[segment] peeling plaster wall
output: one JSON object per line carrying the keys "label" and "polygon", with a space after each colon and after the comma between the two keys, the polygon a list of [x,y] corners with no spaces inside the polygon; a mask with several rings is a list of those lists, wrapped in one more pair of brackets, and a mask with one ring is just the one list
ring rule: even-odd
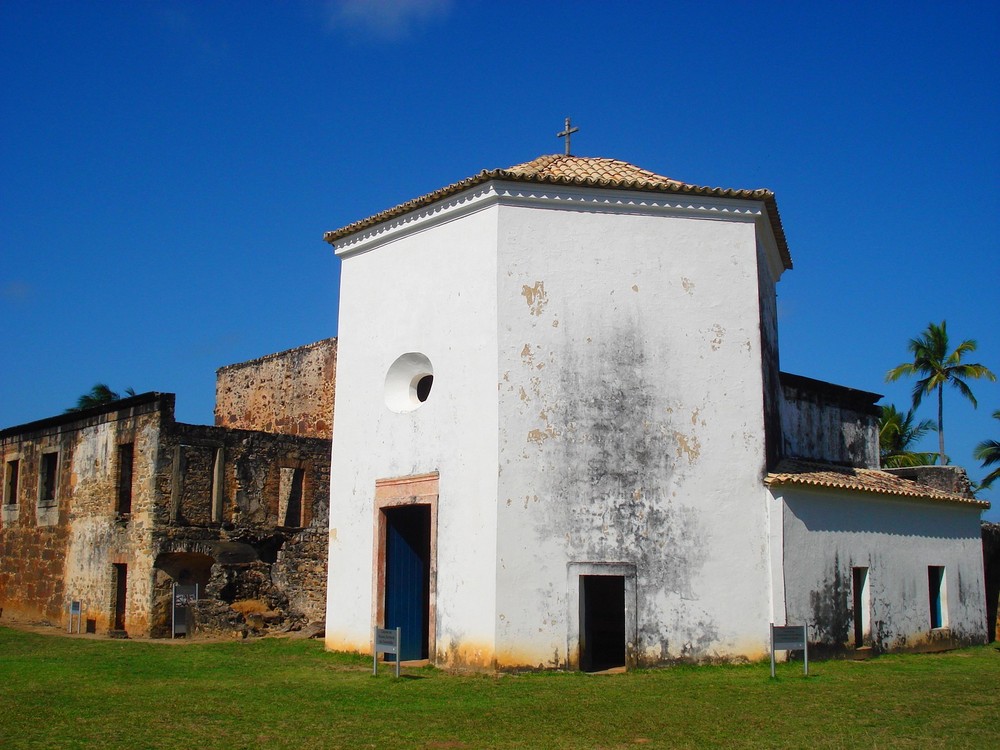
{"label": "peeling plaster wall", "polygon": [[[65,626],[70,601],[81,601],[81,620],[94,620],[98,632],[106,632],[112,625],[114,593],[112,563],[128,564],[128,582],[125,609],[127,627],[143,633],[149,626],[152,553],[153,470],[160,422],[159,401],[147,399],[131,408],[102,413],[61,424],[32,429],[6,438],[4,448],[21,456],[20,506],[26,511],[0,527],[0,605],[8,617]],[[39,455],[59,447],[58,511],[48,519],[31,507],[37,499]],[[135,452],[131,514],[127,520],[119,519],[116,512],[118,477],[118,444],[133,442]],[[172,410],[172,396],[166,409]]]}
{"label": "peeling plaster wall", "polygon": [[[383,239],[376,236],[377,251],[360,251],[343,258],[338,344],[337,405],[333,449],[326,645],[331,648],[369,650],[375,609],[373,576],[375,512],[373,507],[376,480],[439,471],[436,627],[437,663],[488,667],[493,659],[495,582],[497,435],[496,208],[485,206],[482,210],[411,230]],[[386,405],[386,373],[397,358],[409,352],[427,356],[433,368],[433,385],[428,400],[413,411],[397,414]],[[464,198],[459,195],[450,205],[461,208]]]}
{"label": "peeling plaster wall", "polygon": [[[152,573],[155,550],[153,540],[154,470],[159,438],[160,412],[151,413],[124,421],[107,422],[84,429],[78,433],[72,468],[74,484],[67,555],[64,576],[67,601],[80,600],[84,619],[95,619],[97,632],[103,633],[113,627],[113,603],[115,595],[112,563],[127,564],[127,582],[125,615],[126,629],[135,634],[148,634],[152,615]],[[118,444],[134,441],[134,471],[132,479],[132,508],[127,520],[118,518],[115,510],[118,486]]]}
{"label": "peeling plaster wall", "polygon": [[[925,501],[881,498],[870,495],[780,488],[773,493],[783,511],[785,592],[788,624],[809,623],[812,639],[834,649],[853,646],[852,567],[869,567],[872,644],[877,651],[937,648],[986,642],[986,615],[979,509]],[[931,630],[929,616],[928,566],[945,566],[947,629]]]}
{"label": "peeling plaster wall", "polygon": [[[870,405],[866,408],[837,398],[836,392],[852,390],[838,386],[782,373],[782,386],[781,420],[783,439],[783,454],[788,457],[803,458],[863,468],[879,469],[878,409]],[[809,383],[816,383],[816,388],[807,387]],[[824,387],[833,393],[824,393]]]}
{"label": "peeling plaster wall", "polygon": [[[161,553],[195,553],[213,557],[231,541],[255,543],[268,562],[257,562],[266,574],[269,604],[281,607],[285,623],[321,622],[324,613],[325,547],[329,497],[329,444],[328,440],[174,423],[172,394],[146,394],[123,401],[121,408],[95,409],[76,417],[61,416],[4,431],[0,453],[5,461],[19,459],[18,503],[5,506],[0,522],[0,605],[4,618],[66,626],[70,601],[81,601],[83,623],[92,620],[97,633],[105,633],[113,627],[115,587],[113,564],[127,564],[125,630],[132,636],[165,635],[169,630],[168,604],[171,580],[166,571],[153,568]],[[278,517],[280,468],[302,469],[303,528],[282,528]],[[40,456],[56,450],[59,456],[57,502],[50,508],[37,508]],[[132,442],[134,452],[130,513],[117,513],[119,462],[118,445]],[[213,455],[218,448],[222,451],[221,521],[212,518]],[[187,461],[188,454],[209,456],[203,461]]]}
{"label": "peeling plaster wall", "polygon": [[716,220],[680,215],[638,215],[634,212],[558,210],[505,206],[500,210],[498,279],[500,392],[497,607],[497,662],[511,666],[574,666],[577,657],[568,625],[578,579],[567,573],[571,565],[606,562],[636,566],[637,626],[633,663],[762,655],[766,648],[770,601],[766,496],[760,482],[765,462],[762,342],[773,339],[773,332],[762,333],[758,297],[758,249],[754,221],[738,217]]}
{"label": "peeling plaster wall", "polygon": [[331,338],[250,361],[226,366],[216,371],[215,425],[219,426],[311,437],[331,438],[337,355],[337,340]]}

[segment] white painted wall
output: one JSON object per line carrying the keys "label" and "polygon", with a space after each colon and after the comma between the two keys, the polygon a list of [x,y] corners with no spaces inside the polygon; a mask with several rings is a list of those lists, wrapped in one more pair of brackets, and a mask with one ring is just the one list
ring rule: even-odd
{"label": "white painted wall", "polygon": [[638,661],[764,654],[770,603],[766,500],[760,481],[765,463],[756,230],[752,216],[719,216],[700,209],[640,212],[633,205],[622,211],[601,197],[585,207],[560,209],[557,204],[501,207],[499,230],[500,461],[497,594],[499,662],[520,665],[575,664],[577,655],[570,626],[576,579],[566,573],[570,563],[633,563],[637,569]]}
{"label": "white painted wall", "polygon": [[[777,487],[772,492],[783,513],[784,545],[784,575],[787,621],[794,624],[809,622],[813,638],[834,646],[845,641],[853,646],[852,567],[869,567],[872,634],[880,650],[929,647],[937,643],[956,644],[983,643],[987,637],[979,508],[938,502],[890,498],[860,493]],[[929,615],[928,566],[945,566],[946,574],[948,630],[931,632]]]}
{"label": "white painted wall", "polygon": [[[367,651],[373,614],[374,492],[376,479],[440,471],[437,573],[437,650],[440,663],[561,666],[575,663],[577,572],[602,562],[635,571],[636,658],[644,664],[682,658],[764,655],[771,610],[767,499],[763,486],[764,442],[759,283],[772,284],[777,272],[758,273],[758,260],[776,254],[772,244],[762,249],[761,236],[769,236],[763,206],[757,202],[559,188],[493,182],[348,238],[337,247],[343,259],[336,417],[332,461],[327,646]],[[433,362],[435,379],[430,400],[414,412],[395,414],[384,404],[383,385],[388,367],[405,352],[421,352]],[[770,319],[765,338],[775,338]]]}
{"label": "white painted wall", "polygon": [[[477,212],[440,217],[434,209],[425,213],[428,223],[396,222],[397,233],[373,232],[375,251],[352,241],[337,249],[343,256],[336,404],[331,480],[329,577],[326,644],[329,648],[369,650],[373,620],[374,515],[373,502],[376,479],[439,471],[437,582],[437,650],[453,659],[488,667],[494,646],[497,449],[496,207],[481,203]],[[422,352],[434,366],[434,381],[429,399],[413,412],[395,413],[385,405],[384,384],[389,365],[406,352]]]}

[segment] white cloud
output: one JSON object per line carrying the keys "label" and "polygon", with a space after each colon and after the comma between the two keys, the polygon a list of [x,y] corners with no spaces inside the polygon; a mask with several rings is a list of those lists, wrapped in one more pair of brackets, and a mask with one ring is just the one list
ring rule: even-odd
{"label": "white cloud", "polygon": [[394,40],[406,37],[417,26],[446,16],[451,8],[453,0],[330,0],[327,4],[329,28],[363,32],[384,40]]}

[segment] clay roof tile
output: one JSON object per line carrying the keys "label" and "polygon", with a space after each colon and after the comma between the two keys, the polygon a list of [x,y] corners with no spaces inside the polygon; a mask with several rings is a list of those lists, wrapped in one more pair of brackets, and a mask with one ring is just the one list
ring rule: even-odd
{"label": "clay roof tile", "polygon": [[626,162],[609,158],[583,157],[556,154],[540,156],[533,160],[504,169],[484,170],[475,175],[333,231],[326,232],[324,238],[330,245],[350,235],[389,220],[490,180],[502,180],[668,193],[680,193],[711,197],[759,200],[764,202],[784,266],[790,270],[792,263],[773,192],[766,189],[752,190],[708,187],[689,184],[651,172]]}
{"label": "clay roof tile", "polygon": [[943,491],[880,470],[846,467],[789,459],[780,462],[775,471],[766,476],[764,482],[769,487],[793,485],[901,496],[944,502],[965,504],[986,509],[990,508],[990,503],[976,498]]}

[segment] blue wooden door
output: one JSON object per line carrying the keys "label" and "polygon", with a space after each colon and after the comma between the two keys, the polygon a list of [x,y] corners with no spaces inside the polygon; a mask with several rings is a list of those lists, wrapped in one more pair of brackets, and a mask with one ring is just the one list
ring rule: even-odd
{"label": "blue wooden door", "polygon": [[385,628],[401,628],[401,659],[406,660],[428,659],[430,551],[430,508],[424,504],[386,509],[385,586]]}

